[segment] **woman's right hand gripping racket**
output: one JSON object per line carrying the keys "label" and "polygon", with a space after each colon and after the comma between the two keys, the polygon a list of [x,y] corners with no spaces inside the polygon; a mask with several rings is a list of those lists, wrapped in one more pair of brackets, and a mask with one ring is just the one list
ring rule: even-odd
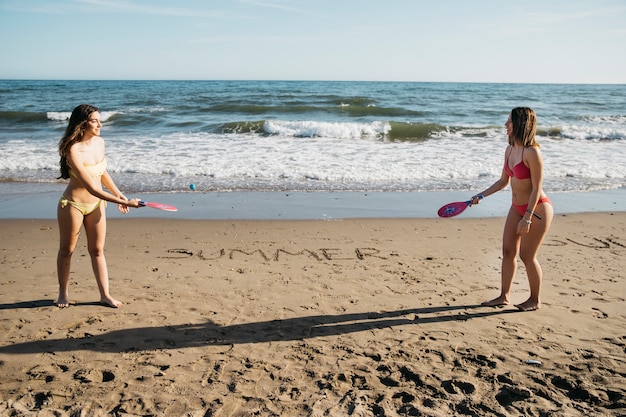
{"label": "woman's right hand gripping racket", "polygon": [[[465,209],[471,205],[471,199],[466,201],[453,202],[443,205],[438,211],[439,217],[445,218],[454,217],[462,213]],[[480,200],[484,197],[479,194],[478,199]]]}

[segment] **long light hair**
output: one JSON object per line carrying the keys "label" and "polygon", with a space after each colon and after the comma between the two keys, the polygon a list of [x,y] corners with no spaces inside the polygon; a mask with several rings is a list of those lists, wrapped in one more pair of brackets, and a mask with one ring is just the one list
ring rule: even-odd
{"label": "long light hair", "polygon": [[67,163],[67,154],[72,145],[81,141],[84,135],[85,125],[88,121],[92,113],[99,111],[98,107],[86,104],[82,104],[74,108],[70,117],[68,125],[63,136],[59,142],[60,168],[61,174],[60,178],[66,179],[70,178],[69,171],[69,167]]}
{"label": "long light hair", "polygon": [[513,145],[517,144],[525,147],[540,146],[536,141],[537,118],[536,113],[533,109],[526,107],[516,107],[511,112],[512,133],[509,137],[509,144]]}

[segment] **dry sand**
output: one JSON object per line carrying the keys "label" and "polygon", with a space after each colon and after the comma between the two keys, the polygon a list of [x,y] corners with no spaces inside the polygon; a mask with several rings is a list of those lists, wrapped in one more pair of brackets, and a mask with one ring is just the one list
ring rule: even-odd
{"label": "dry sand", "polygon": [[[357,219],[338,221],[225,221],[138,219],[110,220],[106,252],[113,296],[126,303],[120,310],[100,306],[83,235],[74,257],[70,293],[74,305],[64,310],[52,306],[57,294],[55,259],[58,239],[55,220],[0,220],[0,298],[2,342],[0,348],[0,415],[23,416],[164,416],[447,416],[454,415],[519,416],[626,416],[626,213],[558,215],[539,257],[544,270],[543,308],[535,312],[518,312],[514,307],[488,308],[477,304],[498,294],[502,219]],[[522,263],[512,293],[513,304],[526,300],[529,291]]]}

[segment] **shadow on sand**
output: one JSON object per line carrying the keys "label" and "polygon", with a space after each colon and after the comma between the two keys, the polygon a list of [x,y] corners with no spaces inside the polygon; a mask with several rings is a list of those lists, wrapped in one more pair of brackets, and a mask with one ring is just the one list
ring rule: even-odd
{"label": "shadow on sand", "polygon": [[[45,339],[0,346],[0,353],[9,354],[23,354],[53,352],[64,352],[85,350],[105,352],[122,352],[145,351],[160,349],[179,349],[183,348],[301,340],[318,337],[331,336],[391,327],[462,321],[498,315],[518,312],[518,309],[508,309],[484,307],[477,305],[459,305],[407,309],[385,312],[370,312],[335,315],[317,315],[267,321],[227,325],[223,326],[211,321],[199,324],[180,324],[151,327],[143,327],[114,330],[96,335],[86,333],[81,337],[71,337],[60,339]],[[11,308],[23,308],[22,304],[41,307],[51,305],[50,301],[38,300],[13,304]],[[7,309],[9,305],[3,304],[0,309]]]}

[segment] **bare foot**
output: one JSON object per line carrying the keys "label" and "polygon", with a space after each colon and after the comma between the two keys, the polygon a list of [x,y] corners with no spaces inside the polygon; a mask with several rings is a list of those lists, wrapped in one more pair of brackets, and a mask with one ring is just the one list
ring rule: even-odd
{"label": "bare foot", "polygon": [[535,301],[530,299],[523,303],[515,305],[520,311],[533,311],[538,309],[541,307],[541,303],[539,301]]}
{"label": "bare foot", "polygon": [[493,307],[500,306],[504,306],[509,304],[509,300],[506,297],[502,296],[497,297],[497,298],[481,303],[481,306],[488,306]]}
{"label": "bare foot", "polygon": [[101,298],[100,303],[101,304],[105,306],[115,308],[119,308],[123,303],[109,296],[110,297],[105,298]]}
{"label": "bare foot", "polygon": [[67,308],[70,306],[69,297],[68,298],[67,294],[62,294],[60,293],[56,301],[54,302],[57,307],[62,308]]}

